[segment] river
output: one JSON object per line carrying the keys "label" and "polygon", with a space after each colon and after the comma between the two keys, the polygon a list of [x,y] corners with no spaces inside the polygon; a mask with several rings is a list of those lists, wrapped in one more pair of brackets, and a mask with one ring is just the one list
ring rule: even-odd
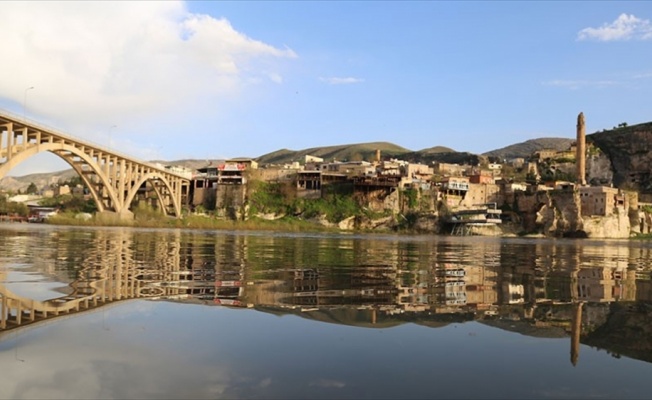
{"label": "river", "polygon": [[37,224],[0,223],[0,399],[81,398],[264,398],[268,399],[323,398],[502,398],[650,398],[652,369],[652,243],[637,241],[295,233],[68,227]]}

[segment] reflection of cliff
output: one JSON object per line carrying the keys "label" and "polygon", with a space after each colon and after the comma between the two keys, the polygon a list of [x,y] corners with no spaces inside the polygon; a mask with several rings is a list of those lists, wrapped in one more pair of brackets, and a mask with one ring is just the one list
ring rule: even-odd
{"label": "reflection of cliff", "polygon": [[446,326],[452,323],[461,323],[473,320],[475,317],[473,313],[445,314],[407,313],[400,314],[394,313],[385,313],[373,308],[362,309],[357,307],[345,306],[337,308],[315,309],[303,310],[300,308],[296,308],[265,306],[258,306],[254,308],[259,311],[279,315],[286,315],[290,314],[309,319],[321,322],[370,328],[386,328],[400,325],[408,323],[412,323],[433,328],[437,328]]}
{"label": "reflection of cliff", "polygon": [[[621,302],[652,301],[652,287],[648,265],[652,254],[646,246],[615,246],[569,241],[540,241],[463,238],[437,238],[432,240],[390,239],[293,235],[250,235],[181,231],[143,232],[116,229],[92,231],[54,244],[59,249],[52,251],[50,242],[39,245],[30,256],[35,266],[41,257],[46,259],[44,275],[74,277],[65,293],[40,303],[14,294],[10,284],[0,287],[2,318],[0,331],[97,307],[120,300],[143,299],[223,306],[238,306],[278,314],[293,314],[316,321],[366,327],[386,327],[409,323],[432,327],[475,320],[494,327],[533,336],[588,338],[605,338],[595,346],[606,346],[609,340],[628,340],[635,337],[634,329],[619,336],[600,329],[616,328],[619,323],[611,307]],[[8,258],[9,251],[0,248],[0,257]]]}
{"label": "reflection of cliff", "polygon": [[605,323],[593,331],[582,337],[581,342],[590,346],[605,349],[617,357],[622,355],[652,363],[652,305],[648,303],[623,302],[611,304],[609,315]]}

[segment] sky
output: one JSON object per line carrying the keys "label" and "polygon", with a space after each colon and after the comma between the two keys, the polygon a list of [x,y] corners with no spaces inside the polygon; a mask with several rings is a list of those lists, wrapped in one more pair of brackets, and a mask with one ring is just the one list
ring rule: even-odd
{"label": "sky", "polygon": [[[4,16],[0,38],[0,108],[21,115],[75,136],[144,160],[217,159],[236,157],[256,157],[284,148],[296,150],[322,146],[387,141],[414,151],[444,145],[458,151],[481,153],[539,137],[574,137],[577,114],[585,112],[587,133],[608,129],[626,121],[629,125],[652,121],[652,3],[644,1],[255,1],[73,2],[1,1],[0,15]],[[11,171],[10,175],[66,169],[68,165],[53,155],[33,157]]]}

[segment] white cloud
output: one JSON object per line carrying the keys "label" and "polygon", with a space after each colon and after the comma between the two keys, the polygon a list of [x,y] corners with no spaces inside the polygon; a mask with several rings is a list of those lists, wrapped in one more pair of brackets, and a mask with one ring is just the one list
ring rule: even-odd
{"label": "white cloud", "polygon": [[633,79],[645,79],[652,78],[652,72],[647,72],[643,73],[635,74],[633,77]]}
{"label": "white cloud", "polygon": [[319,80],[323,82],[327,83],[331,85],[352,84],[364,82],[364,80],[359,78],[349,77],[327,77],[329,78],[320,77]]}
{"label": "white cloud", "polygon": [[269,73],[268,75],[270,80],[274,82],[279,84],[283,82],[283,77],[280,75],[276,73]]}
{"label": "white cloud", "polygon": [[296,53],[288,48],[279,48],[251,38],[235,30],[226,19],[190,13],[182,1],[142,2],[0,2],[0,15],[4,16],[0,41],[3,51],[3,61],[0,65],[0,99],[23,105],[26,87],[35,86],[29,93],[28,109],[30,114],[52,119],[69,127],[109,126],[127,119],[136,120],[177,109],[191,110],[193,106],[209,103],[217,105],[226,103],[253,82],[282,82],[281,72],[277,71],[278,60],[297,58]]}
{"label": "white cloud", "polygon": [[627,40],[632,39],[647,40],[652,39],[652,25],[649,20],[637,18],[636,16],[623,13],[613,22],[604,24],[598,28],[586,28],[581,30],[578,34],[577,40],[589,40],[608,41]]}
{"label": "white cloud", "polygon": [[609,86],[618,85],[619,83],[618,81],[606,80],[565,80],[557,79],[544,82],[542,84],[549,86],[563,87],[575,90],[586,87],[596,87],[600,88]]}

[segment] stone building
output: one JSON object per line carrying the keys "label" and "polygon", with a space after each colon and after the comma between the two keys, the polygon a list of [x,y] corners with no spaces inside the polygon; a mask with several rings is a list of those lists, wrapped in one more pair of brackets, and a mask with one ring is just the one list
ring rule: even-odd
{"label": "stone building", "polygon": [[628,210],[628,206],[626,203],[626,197],[619,189],[615,188],[601,186],[595,187],[590,187],[584,186],[579,188],[581,203],[581,210],[582,216],[608,216],[620,212],[625,214]]}

